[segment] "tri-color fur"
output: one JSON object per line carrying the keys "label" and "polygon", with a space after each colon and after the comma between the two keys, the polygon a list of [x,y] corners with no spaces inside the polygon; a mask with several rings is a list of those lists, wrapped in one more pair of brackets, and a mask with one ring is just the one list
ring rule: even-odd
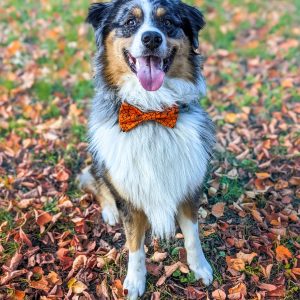
{"label": "tri-color fur", "polygon": [[[186,239],[188,261],[197,278],[210,285],[212,279],[212,270],[205,258],[200,244],[197,221],[200,191],[214,143],[214,127],[208,116],[199,105],[199,96],[205,95],[206,89],[205,81],[201,73],[201,59],[195,50],[199,47],[198,32],[204,25],[203,16],[198,10],[177,0],[115,0],[110,2],[92,4],[87,20],[95,29],[97,52],[95,59],[95,78],[96,94],[94,98],[89,125],[90,151],[93,157],[93,165],[91,169],[86,169],[81,176],[81,187],[96,195],[101,204],[103,219],[113,226],[121,218],[124,224],[129,250],[129,260],[128,273],[124,285],[129,290],[129,299],[136,299],[144,293],[146,270],[145,266],[144,239],[146,230],[150,227],[154,235],[164,238],[172,236],[175,232],[175,223],[178,222]],[[167,128],[153,121],[146,122],[128,132],[121,132],[118,123],[118,112],[122,102],[126,102],[146,112],[163,110],[178,104],[180,108],[180,114],[175,128]],[[165,77],[160,88],[155,87],[150,91],[144,88],[137,75],[139,57],[149,57],[155,62],[160,61]],[[156,32],[161,37],[160,46],[149,50],[142,42],[144,32]]]}

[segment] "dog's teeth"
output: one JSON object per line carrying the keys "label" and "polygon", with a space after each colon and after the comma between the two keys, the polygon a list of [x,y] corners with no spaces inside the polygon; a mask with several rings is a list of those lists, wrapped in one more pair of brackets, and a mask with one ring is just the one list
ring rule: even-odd
{"label": "dog's teeth", "polygon": [[140,66],[139,60],[137,58],[136,63],[136,67],[139,68]]}

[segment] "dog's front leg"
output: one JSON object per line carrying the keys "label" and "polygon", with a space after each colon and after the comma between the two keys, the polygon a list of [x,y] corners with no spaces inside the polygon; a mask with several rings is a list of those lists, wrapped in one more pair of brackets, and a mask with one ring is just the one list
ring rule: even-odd
{"label": "dog's front leg", "polygon": [[130,209],[126,211],[126,214],[123,218],[124,227],[127,241],[127,245],[129,249],[129,256],[128,269],[126,278],[124,282],[124,289],[128,290],[128,299],[132,300],[136,300],[140,296],[142,296],[145,290],[146,280],[146,274],[145,255],[144,246],[145,232],[147,228],[148,224],[146,215],[142,212]]}
{"label": "dog's front leg", "polygon": [[211,284],[213,280],[213,273],[212,269],[210,265],[206,259],[204,254],[202,248],[199,236],[198,224],[197,213],[198,209],[192,202],[190,203],[186,203],[182,205],[179,211],[177,219],[180,227],[184,236],[185,242],[185,246],[187,253],[187,260],[190,268],[194,273],[197,280],[201,279],[203,283],[207,286]]}

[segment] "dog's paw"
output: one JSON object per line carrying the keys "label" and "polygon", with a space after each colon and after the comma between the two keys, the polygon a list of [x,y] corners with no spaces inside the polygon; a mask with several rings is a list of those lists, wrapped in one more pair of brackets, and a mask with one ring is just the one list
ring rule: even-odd
{"label": "dog's paw", "polygon": [[142,272],[138,272],[135,274],[128,274],[124,282],[124,290],[127,290],[128,292],[127,298],[130,300],[137,300],[139,296],[141,296],[143,295],[145,291],[146,281],[146,276],[142,274],[139,274]]}
{"label": "dog's paw", "polygon": [[193,265],[191,263],[190,268],[194,273],[196,280],[200,280],[200,278],[205,286],[209,286],[213,281],[213,271],[210,265],[205,258],[202,258],[198,263]]}
{"label": "dog's paw", "polygon": [[106,205],[102,210],[102,217],[105,223],[109,224],[111,226],[115,226],[118,222],[119,224],[119,214],[118,210],[115,206],[111,205]]}

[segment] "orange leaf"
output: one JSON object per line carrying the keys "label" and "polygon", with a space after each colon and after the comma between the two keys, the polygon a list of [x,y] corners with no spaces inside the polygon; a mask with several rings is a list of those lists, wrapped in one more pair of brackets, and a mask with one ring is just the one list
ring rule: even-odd
{"label": "orange leaf", "polygon": [[256,177],[261,180],[267,179],[271,177],[272,176],[268,173],[256,173]]}
{"label": "orange leaf", "polygon": [[287,181],[280,179],[275,185],[275,190],[282,190],[288,187],[289,185]]}
{"label": "orange leaf", "polygon": [[68,180],[70,176],[68,172],[66,172],[62,167],[58,172],[53,175],[53,176],[56,180],[60,182],[64,182]]}
{"label": "orange leaf", "polygon": [[40,280],[36,281],[31,281],[30,283],[30,287],[31,287],[38,290],[42,290],[46,292],[47,292],[51,289],[48,286],[48,282],[43,275]]}
{"label": "orange leaf", "polygon": [[13,298],[12,296],[12,300],[21,300],[25,299],[26,294],[24,293],[26,292],[22,291],[16,290],[14,293]]}
{"label": "orange leaf", "polygon": [[292,268],[292,270],[291,270],[293,274],[298,275],[300,276],[300,268]]}
{"label": "orange leaf", "polygon": [[236,122],[237,118],[237,114],[233,113],[226,113],[224,118],[225,122],[229,123],[233,123],[232,124]]}
{"label": "orange leaf", "polygon": [[113,282],[112,288],[115,294],[120,298],[124,298],[124,294],[123,287],[121,280],[117,279]]}
{"label": "orange leaf", "polygon": [[262,223],[263,221],[263,219],[260,213],[261,212],[259,212],[256,210],[252,210],[251,213],[253,217],[257,222]]}
{"label": "orange leaf", "polygon": [[213,205],[212,210],[212,215],[213,215],[217,218],[219,218],[223,216],[224,214],[225,203],[224,202],[220,202]]}
{"label": "orange leaf", "polygon": [[46,277],[48,281],[54,285],[62,285],[62,280],[60,276],[56,273],[53,271],[51,271]]}
{"label": "orange leaf", "polygon": [[21,50],[22,46],[23,45],[19,42],[21,41],[16,40],[12,42],[7,48],[8,55],[11,56],[15,55],[17,52]]}
{"label": "orange leaf", "polygon": [[238,258],[232,258],[227,256],[226,259],[226,260],[228,267],[229,268],[233,269],[237,271],[243,271],[245,268],[245,263],[242,259]]}
{"label": "orange leaf", "polygon": [[36,221],[36,222],[39,226],[43,226],[48,223],[52,221],[52,216],[48,213],[44,211],[35,211]]}
{"label": "orange leaf", "polygon": [[224,300],[226,299],[226,295],[224,291],[220,289],[215,290],[212,294],[212,296],[214,300]]}
{"label": "orange leaf", "polygon": [[22,229],[21,227],[19,230],[19,233],[16,234],[15,238],[14,238],[16,242],[20,242],[25,243],[28,247],[32,247],[32,244],[28,237]]}
{"label": "orange leaf", "polygon": [[276,257],[277,261],[287,261],[287,260],[292,258],[292,254],[289,249],[282,245],[281,245],[276,248]]}
{"label": "orange leaf", "polygon": [[292,88],[294,86],[293,81],[293,79],[291,78],[287,78],[283,80],[282,79],[281,86],[284,88]]}
{"label": "orange leaf", "polygon": [[240,293],[240,294],[244,296],[247,295],[247,288],[245,284],[244,283],[240,283],[235,286],[229,289],[229,293],[232,294]]}

